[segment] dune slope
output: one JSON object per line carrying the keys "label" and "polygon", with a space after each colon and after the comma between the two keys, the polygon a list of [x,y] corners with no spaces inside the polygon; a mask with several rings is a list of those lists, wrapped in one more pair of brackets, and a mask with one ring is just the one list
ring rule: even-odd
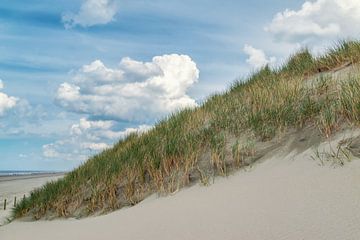
{"label": "dune slope", "polygon": [[313,57],[306,49],[291,56],[287,62],[277,69],[272,69],[267,66],[247,78],[237,82],[226,92],[212,96],[197,108],[183,110],[168,117],[159,122],[149,132],[142,134],[133,134],[120,141],[111,148],[93,157],[59,181],[47,184],[17,205],[14,212],[14,218],[31,217],[36,220],[58,217],[82,217],[110,212],[117,209],[135,205],[155,193],[165,195],[200,182],[206,185],[218,176],[225,176],[250,165],[262,158],[270,151],[285,144],[289,133],[294,130],[301,132],[310,127],[319,136],[312,141],[318,143],[332,136],[343,129],[360,126],[360,76],[359,72],[360,52],[360,41],[343,41],[322,56]]}
{"label": "dune slope", "polygon": [[[356,156],[358,151],[359,131],[341,131],[330,140],[323,142],[315,147],[302,148],[304,142],[309,145],[313,139],[303,137],[299,131],[288,138],[287,144],[269,152],[253,166],[244,168],[230,177],[217,179],[215,183],[208,187],[196,185],[171,196],[159,198],[153,196],[133,207],[120,210],[104,216],[92,217],[80,220],[71,219],[67,220],[24,222],[17,221],[0,228],[0,239],[16,240],[21,239],[37,240],[48,239],[60,240],[85,239],[89,240],[106,239],[197,239],[306,239],[360,239],[360,161]],[[340,154],[331,155],[344,142],[349,143],[350,158]]]}

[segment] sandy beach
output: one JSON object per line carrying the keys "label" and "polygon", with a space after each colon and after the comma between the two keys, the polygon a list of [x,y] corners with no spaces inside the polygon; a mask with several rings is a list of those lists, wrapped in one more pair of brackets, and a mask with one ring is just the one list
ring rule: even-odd
{"label": "sandy beach", "polygon": [[[21,175],[17,176],[0,176],[0,224],[3,224],[7,217],[9,217],[13,206],[14,198],[15,196],[19,200],[25,195],[27,196],[33,189],[41,186],[49,181],[55,180],[62,177],[64,173],[54,174],[49,174],[44,174]],[[7,208],[5,212],[3,208],[4,199],[7,199]]]}
{"label": "sandy beach", "polygon": [[171,196],[159,198],[154,196],[131,208],[120,210],[104,216],[92,217],[80,220],[62,220],[31,222],[16,221],[0,228],[0,238],[10,240],[27,239],[42,240],[48,239],[61,240],[65,239],[69,240],[82,239],[90,240],[107,239],[177,239],[182,240],[197,239],[272,239],[276,240],[285,239],[314,239],[318,240],[341,239],[360,239],[360,161],[356,158],[343,166],[339,166],[329,163],[321,166],[320,162],[312,158],[315,150],[309,149],[299,154],[295,151],[288,153],[279,152],[249,168],[244,169],[227,178],[218,178],[213,185],[206,187],[197,185],[179,192]]}

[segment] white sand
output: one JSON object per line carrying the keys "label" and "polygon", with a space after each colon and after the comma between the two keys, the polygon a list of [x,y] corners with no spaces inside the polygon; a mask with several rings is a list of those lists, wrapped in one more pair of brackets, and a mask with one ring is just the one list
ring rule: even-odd
{"label": "white sand", "polygon": [[[56,174],[38,174],[40,175],[24,176],[14,176],[0,177],[0,225],[4,223],[9,216],[10,216],[14,201],[14,197],[17,197],[18,202],[24,195],[28,195],[33,189],[41,186],[49,181],[55,180],[63,176],[62,175]],[[7,199],[7,207],[6,211],[3,210],[4,199]]]}
{"label": "white sand", "polygon": [[81,220],[64,220],[33,222],[15,222],[0,228],[0,239],[13,240],[17,239],[40,240],[44,239],[65,240],[131,239],[184,240],[214,239],[218,240],[233,239],[293,239],[313,239],[320,240],[339,239],[343,240],[360,239],[360,160],[356,159],[342,167],[326,166],[319,166],[318,162],[312,160],[313,150],[309,150],[301,154],[290,154],[285,157],[280,153],[246,171],[241,171],[231,177],[217,179],[215,183],[209,187],[196,186],[183,190],[172,196],[158,199],[152,197],[134,207],[117,211],[106,216],[94,217]]}

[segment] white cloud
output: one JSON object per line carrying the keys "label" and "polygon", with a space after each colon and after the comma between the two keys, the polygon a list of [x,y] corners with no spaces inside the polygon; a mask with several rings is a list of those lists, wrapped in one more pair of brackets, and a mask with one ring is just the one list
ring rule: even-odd
{"label": "white cloud", "polygon": [[105,143],[100,143],[84,142],[86,143],[81,143],[81,148],[83,149],[87,149],[91,151],[100,151],[106,149],[110,147],[111,146]]}
{"label": "white cloud", "polygon": [[141,125],[136,128],[126,128],[122,131],[118,131],[112,130],[117,123],[118,122],[112,121],[90,121],[85,118],[81,118],[78,124],[73,124],[70,129],[70,133],[72,137],[82,138],[86,140],[94,141],[105,140],[115,140],[123,138],[132,133],[136,132],[141,133],[145,132],[151,128],[150,126],[146,125]]}
{"label": "white cloud", "polygon": [[255,68],[259,68],[263,67],[268,64],[270,64],[270,65],[275,63],[276,59],[277,58],[273,57],[268,58],[265,54],[263,50],[254,48],[250,45],[246,44],[243,49],[246,54],[248,55],[248,59],[246,61],[248,64]]}
{"label": "white cloud", "polygon": [[[0,116],[3,116],[7,110],[9,110],[15,107],[19,99],[8,95],[2,92],[0,92]],[[1,91],[4,87],[4,85],[1,79],[0,82],[0,89]]]}
{"label": "white cloud", "polygon": [[129,58],[123,58],[117,68],[112,69],[105,66],[101,61],[97,60],[88,65],[84,65],[73,77],[73,83],[64,83],[59,86],[57,93],[56,102],[67,110],[79,113],[85,113],[98,118],[143,122],[150,122],[179,109],[196,106],[196,101],[187,95],[187,90],[197,82],[199,77],[199,71],[196,65],[189,56],[173,54],[154,57],[151,62],[141,62],[133,60]]}
{"label": "white cloud", "polygon": [[115,15],[118,11],[118,7],[117,3],[113,0],[84,0],[80,8],[79,12],[75,14],[73,13],[66,13],[62,15],[62,20],[66,28],[71,28],[77,25],[84,27],[94,26],[95,25],[106,24],[114,20]]}
{"label": "white cloud", "polygon": [[[61,153],[57,152],[55,148],[56,144],[53,144],[54,143],[50,144],[43,145],[43,156],[47,158],[55,158],[59,156],[60,154]],[[57,144],[60,144],[59,141]]]}
{"label": "white cloud", "polygon": [[70,127],[68,136],[65,138],[49,144],[43,145],[43,157],[51,159],[59,159],[81,161],[85,160],[92,154],[94,154],[111,147],[114,142],[127,136],[132,133],[136,133],[141,134],[151,129],[151,126],[146,125],[142,125],[136,128],[127,128],[121,131],[113,130],[116,128],[117,122],[113,121],[92,121],[82,117],[77,124],[74,124]]}
{"label": "white cloud", "polygon": [[360,37],[359,32],[357,27],[360,23],[360,0],[318,0],[314,1],[306,1],[302,6],[300,10],[286,10],[277,14],[269,25],[264,29],[273,34],[278,39],[291,42],[306,42],[315,41],[321,39],[325,39],[325,40],[350,37]]}

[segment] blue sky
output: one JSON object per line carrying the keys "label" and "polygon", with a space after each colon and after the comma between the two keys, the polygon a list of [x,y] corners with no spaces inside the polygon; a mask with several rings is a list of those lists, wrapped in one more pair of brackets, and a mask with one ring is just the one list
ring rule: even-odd
{"label": "blue sky", "polygon": [[156,120],[179,108],[195,106],[210,94],[226,89],[235,79],[243,77],[265,64],[278,65],[291,53],[302,46],[308,46],[316,54],[323,51],[323,47],[341,38],[358,37],[356,31],[346,26],[359,23],[360,4],[354,0],[320,0],[306,2],[302,0],[267,0],[239,1],[196,0],[169,1],[159,0],[148,1],[134,0],[64,0],[56,1],[34,0],[27,1],[13,0],[1,0],[0,8],[0,170],[69,170],[78,165],[90,155],[110,146],[120,138],[132,131],[145,131],[153,125]]}

